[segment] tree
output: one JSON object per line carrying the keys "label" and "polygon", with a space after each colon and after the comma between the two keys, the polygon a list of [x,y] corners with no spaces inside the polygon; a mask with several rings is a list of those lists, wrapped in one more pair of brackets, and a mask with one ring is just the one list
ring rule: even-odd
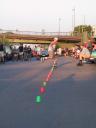
{"label": "tree", "polygon": [[87,32],[90,37],[92,34],[92,27],[89,25],[78,25],[80,26],[76,26],[74,29],[74,30],[73,34],[76,35],[76,34],[80,35],[84,32]]}
{"label": "tree", "polygon": [[10,42],[4,33],[1,39],[0,37],[0,43],[2,43],[8,45],[10,44]]}

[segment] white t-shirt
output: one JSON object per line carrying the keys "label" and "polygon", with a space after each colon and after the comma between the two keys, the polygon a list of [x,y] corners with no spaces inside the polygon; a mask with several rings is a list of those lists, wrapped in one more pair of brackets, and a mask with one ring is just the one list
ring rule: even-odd
{"label": "white t-shirt", "polygon": [[52,45],[49,45],[48,50],[49,51],[53,51]]}
{"label": "white t-shirt", "polygon": [[57,45],[49,45],[48,50],[49,51],[54,51],[56,46]]}

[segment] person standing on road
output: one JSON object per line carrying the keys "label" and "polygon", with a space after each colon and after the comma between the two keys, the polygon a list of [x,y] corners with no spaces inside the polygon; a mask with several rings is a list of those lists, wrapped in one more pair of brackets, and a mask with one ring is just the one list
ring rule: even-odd
{"label": "person standing on road", "polygon": [[48,48],[49,58],[52,58],[50,59],[54,58],[56,46],[58,42],[58,38],[56,36],[54,39],[50,44]]}
{"label": "person standing on road", "polygon": [[4,57],[4,48],[3,44],[0,44],[0,62],[3,62],[3,64],[5,60]]}
{"label": "person standing on road", "polygon": [[24,58],[25,61],[29,60],[28,59],[28,48],[26,44],[23,50]]}
{"label": "person standing on road", "polygon": [[28,51],[28,60],[31,61],[32,54],[32,50],[30,46],[29,45],[27,49]]}
{"label": "person standing on road", "polygon": [[23,44],[20,44],[19,49],[19,59],[22,60],[23,60]]}

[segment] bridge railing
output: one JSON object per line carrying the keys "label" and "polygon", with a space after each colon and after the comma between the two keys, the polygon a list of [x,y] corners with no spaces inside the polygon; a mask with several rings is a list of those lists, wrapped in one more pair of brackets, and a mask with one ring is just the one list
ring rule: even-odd
{"label": "bridge railing", "polygon": [[79,33],[75,32],[76,33],[70,32],[42,32],[30,31],[26,31],[12,30],[4,30],[0,29],[0,34],[5,33],[9,34],[7,33],[12,34],[17,34],[21,35],[19,34],[24,35],[36,35],[45,36],[43,35],[48,36],[81,36],[77,34]]}

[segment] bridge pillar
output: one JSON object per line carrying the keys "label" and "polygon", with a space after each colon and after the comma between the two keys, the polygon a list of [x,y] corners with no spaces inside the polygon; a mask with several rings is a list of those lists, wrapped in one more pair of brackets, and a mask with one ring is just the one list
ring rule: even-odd
{"label": "bridge pillar", "polygon": [[81,43],[82,46],[84,43],[85,42],[87,42],[89,38],[88,39],[88,35],[87,30],[86,32],[82,32]]}

